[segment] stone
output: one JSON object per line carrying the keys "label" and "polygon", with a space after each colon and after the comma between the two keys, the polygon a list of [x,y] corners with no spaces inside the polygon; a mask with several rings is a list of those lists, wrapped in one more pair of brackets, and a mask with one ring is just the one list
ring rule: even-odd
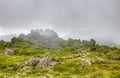
{"label": "stone", "polygon": [[74,54],[85,53],[89,51],[90,51],[90,49],[86,49],[82,48],[84,49],[79,49],[75,52],[74,53]]}
{"label": "stone", "polygon": [[52,60],[50,57],[45,57],[41,59],[37,66],[37,67],[42,68],[49,68],[50,66],[50,64]]}
{"label": "stone", "polygon": [[38,64],[40,60],[38,59],[40,58],[35,58],[31,57],[27,62],[26,60],[24,64],[26,65],[24,66],[34,66]]}
{"label": "stone", "polygon": [[60,62],[55,61],[51,60],[53,59],[49,57],[45,57],[41,59],[37,66],[39,68],[50,68],[58,64],[60,64]]}
{"label": "stone", "polygon": [[98,49],[94,47],[89,50],[93,51],[96,51]]}
{"label": "stone", "polygon": [[6,55],[17,55],[19,53],[16,51],[14,51],[8,48],[5,49],[3,54]]}
{"label": "stone", "polygon": [[31,57],[29,60],[24,62],[24,66],[23,69],[28,69],[32,66],[36,66],[36,68],[50,68],[58,64],[63,64],[63,62],[59,62],[55,61],[50,57],[45,57],[41,59],[37,58]]}
{"label": "stone", "polygon": [[87,49],[83,49],[79,52],[83,52],[84,53],[88,51]]}
{"label": "stone", "polygon": [[86,66],[91,65],[93,64],[93,60],[90,58],[84,57],[86,58],[83,58],[81,62],[82,62],[82,66]]}

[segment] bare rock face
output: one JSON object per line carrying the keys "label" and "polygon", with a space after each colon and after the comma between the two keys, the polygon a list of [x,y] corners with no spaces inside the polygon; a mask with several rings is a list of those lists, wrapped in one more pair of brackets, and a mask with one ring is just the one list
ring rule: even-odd
{"label": "bare rock face", "polygon": [[8,48],[6,48],[3,53],[5,55],[16,55],[17,53],[17,52],[12,50]]}

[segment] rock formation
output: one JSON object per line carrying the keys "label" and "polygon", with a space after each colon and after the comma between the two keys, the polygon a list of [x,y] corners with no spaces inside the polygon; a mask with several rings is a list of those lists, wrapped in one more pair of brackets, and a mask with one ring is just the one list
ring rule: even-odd
{"label": "rock formation", "polygon": [[31,30],[30,34],[24,35],[26,34],[21,34],[20,33],[19,38],[25,39],[23,40],[26,40],[39,44],[43,45],[47,47],[57,49],[62,48],[60,46],[56,41],[60,40],[59,39],[57,33],[52,30],[47,29],[45,30],[39,29],[41,30],[38,29],[36,30]]}
{"label": "rock formation", "polygon": [[36,66],[38,68],[50,68],[58,64],[63,64],[60,62],[55,61],[50,57],[45,57],[41,59],[32,57],[33,58],[28,59],[30,60],[24,62],[24,67],[29,66]]}

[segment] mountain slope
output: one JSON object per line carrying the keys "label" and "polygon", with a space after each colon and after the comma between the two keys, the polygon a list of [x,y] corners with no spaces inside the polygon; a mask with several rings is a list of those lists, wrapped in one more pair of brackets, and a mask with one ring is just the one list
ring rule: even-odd
{"label": "mountain slope", "polygon": [[[38,48],[35,47],[36,45],[30,42],[22,40],[16,39],[18,40],[14,42],[14,39],[10,47],[8,48],[16,51],[19,53],[16,55],[3,55],[4,49],[1,53],[0,51],[0,77],[3,78],[7,78],[5,77],[11,78],[9,77],[17,78],[15,77],[22,78],[49,78],[47,77],[54,78],[119,78],[120,76],[120,50],[116,48],[110,48],[110,47],[94,45],[95,46],[82,46],[78,48],[68,48],[61,50],[49,49],[45,48],[41,48],[37,46]],[[0,44],[6,44],[6,42],[2,43]]]}

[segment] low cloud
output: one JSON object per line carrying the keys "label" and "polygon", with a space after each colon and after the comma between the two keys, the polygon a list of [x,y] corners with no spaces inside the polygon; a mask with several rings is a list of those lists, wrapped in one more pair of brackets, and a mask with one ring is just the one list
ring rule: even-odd
{"label": "low cloud", "polygon": [[55,30],[61,36],[73,37],[78,38],[88,39],[93,37],[96,38],[100,38],[102,37],[107,38],[113,40],[117,42],[120,42],[119,37],[120,39],[120,34],[119,36],[120,30],[120,0],[58,0],[60,1],[54,0],[0,0],[0,35],[5,34],[13,34],[17,33],[17,34],[25,32],[26,33],[28,33],[31,29],[42,28],[42,29],[49,28]]}

